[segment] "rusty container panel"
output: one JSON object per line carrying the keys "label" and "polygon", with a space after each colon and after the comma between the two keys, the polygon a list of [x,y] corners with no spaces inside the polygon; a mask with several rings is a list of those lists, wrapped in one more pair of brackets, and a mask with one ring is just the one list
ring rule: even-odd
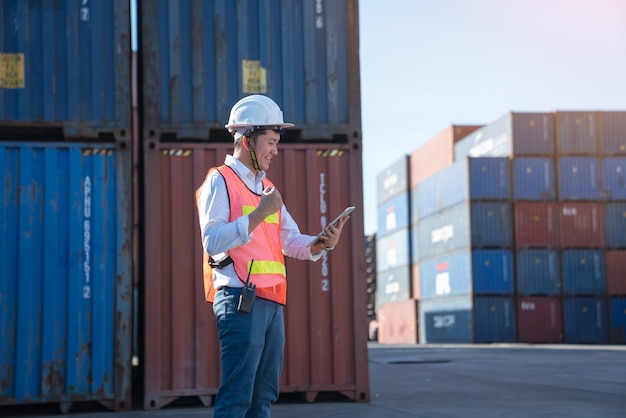
{"label": "rusty container panel", "polygon": [[559,240],[561,248],[600,248],[604,247],[605,240],[604,233],[604,212],[600,203],[586,202],[563,202],[559,204]]}
{"label": "rusty container panel", "polygon": [[605,254],[606,278],[607,294],[611,296],[618,296],[616,295],[626,296],[626,250],[608,250]]}
{"label": "rusty container panel", "polygon": [[0,324],[2,331],[0,342],[0,406],[40,403],[60,403],[61,411],[68,412],[74,402],[94,401],[114,410],[131,409],[132,275],[132,229],[130,183],[130,153],[118,150],[111,144],[32,142],[0,142],[0,231]]}
{"label": "rusty container panel", "polygon": [[142,34],[143,80],[145,137],[153,141],[168,135],[180,140],[187,139],[218,140],[227,134],[223,127],[232,105],[243,96],[249,94],[265,94],[273,98],[283,110],[285,120],[296,124],[296,128],[285,133],[286,137],[305,140],[361,141],[361,116],[358,15],[358,0],[336,1],[329,0],[309,1],[262,1],[140,0],[140,25]]}
{"label": "rusty container panel", "polygon": [[413,299],[395,302],[387,304],[380,308],[377,313],[378,321],[378,342],[382,344],[415,344],[419,342],[418,301]]}
{"label": "rusty container panel", "polygon": [[518,342],[529,343],[563,343],[563,326],[561,300],[556,297],[524,297],[517,300],[518,338]]}
{"label": "rusty container panel", "polygon": [[420,147],[410,155],[410,190],[414,189],[421,181],[433,175],[454,162],[454,144],[461,139],[482,127],[479,125],[453,125],[448,127],[433,138]]}
{"label": "rusty container panel", "polygon": [[514,202],[515,232],[515,244],[517,248],[556,248],[558,244],[558,230],[557,225],[559,208],[556,203],[550,202]]}
{"label": "rusty container panel", "polygon": [[[350,205],[358,207],[343,230],[341,244],[316,263],[287,259],[288,283],[285,360],[281,380],[281,392],[302,392],[312,402],[319,392],[338,391],[356,401],[369,401],[369,384],[367,350],[367,297],[362,202],[361,151],[347,146],[322,147],[312,144],[282,144],[268,174],[279,189],[290,212],[303,232],[317,233],[329,217]],[[226,153],[232,152],[230,144],[177,144],[176,148],[169,148],[163,142],[150,143],[145,152],[145,206],[144,231],[145,247],[144,264],[145,320],[144,409],[159,409],[180,397],[196,396],[207,405],[211,403],[220,383],[219,347],[215,322],[211,306],[204,301],[202,275],[202,250],[194,192],[201,184],[210,168],[222,164]],[[302,187],[305,179],[310,182],[309,187]]]}
{"label": "rusty container panel", "polygon": [[55,1],[25,0],[4,0],[0,6],[0,124],[5,134],[24,140],[24,136],[38,134],[42,141],[59,140],[63,138],[75,138],[79,141],[101,137],[129,141],[131,136],[130,49],[130,17],[128,0],[94,1],[61,0]]}

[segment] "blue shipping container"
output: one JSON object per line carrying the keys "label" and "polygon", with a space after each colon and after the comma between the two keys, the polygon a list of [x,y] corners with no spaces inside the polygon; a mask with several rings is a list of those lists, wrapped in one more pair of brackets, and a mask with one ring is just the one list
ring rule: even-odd
{"label": "blue shipping container", "polygon": [[410,224],[409,213],[409,193],[402,193],[379,205],[377,212],[377,238],[380,239],[400,229],[404,229],[408,228]]}
{"label": "blue shipping container", "polygon": [[559,157],[558,162],[558,192],[559,200],[598,200],[600,196],[599,178],[598,157]]}
{"label": "blue shipping container", "polygon": [[376,297],[375,306],[378,308],[388,303],[407,300],[411,298],[411,280],[410,278],[411,266],[403,266],[377,274],[376,283]]}
{"label": "blue shipping container", "polygon": [[554,122],[552,113],[519,113],[511,112],[501,117],[487,126],[473,132],[455,144],[455,161],[461,160],[468,156],[473,157],[505,157],[523,155],[553,155],[555,149],[554,140]]}
{"label": "blue shipping container", "polygon": [[358,0],[336,1],[198,1],[140,0],[144,90],[144,121],[147,139],[158,139],[159,135],[170,133],[178,138],[212,139],[210,129],[217,129],[217,135],[223,135],[231,106],[244,95],[260,93],[272,97],[283,110],[285,120],[296,124],[296,128],[285,132],[285,136],[296,135],[303,139],[333,139],[341,135],[344,141],[361,141],[361,113],[359,59]]}
{"label": "blue shipping container", "polygon": [[512,255],[510,250],[474,250],[472,253],[472,290],[474,294],[479,294],[486,295],[490,294],[505,295],[513,294],[514,289],[513,278],[513,264]]}
{"label": "blue shipping container", "polygon": [[611,334],[610,342],[614,344],[626,344],[626,298],[622,297],[620,298],[612,298],[610,301],[610,336]]}
{"label": "blue shipping container", "polygon": [[517,274],[516,281],[518,294],[526,296],[541,295],[551,296],[560,294],[561,290],[560,273],[560,266],[558,254],[556,250],[542,249],[529,249],[527,250],[518,250],[516,260],[516,268]]}
{"label": "blue shipping container", "polygon": [[423,301],[419,301],[419,324],[420,342],[425,343],[472,343],[472,307],[471,298],[466,295],[461,297],[453,297]]}
{"label": "blue shipping container", "polygon": [[544,201],[551,201],[556,199],[555,179],[553,159],[544,157],[518,157],[513,160],[512,180],[513,186],[513,195],[515,200]]}
{"label": "blue shipping container", "polygon": [[432,260],[419,263],[419,276],[420,296],[421,300],[439,299],[471,294],[471,253],[466,251],[446,255]]}
{"label": "blue shipping container", "polygon": [[463,249],[485,247],[510,247],[512,243],[512,219],[510,203],[502,202],[474,202],[467,204],[462,204],[441,212],[421,221],[419,225],[419,250],[420,260],[424,260],[457,250]]}
{"label": "blue shipping container", "polygon": [[600,125],[600,138],[602,154],[607,155],[622,154],[626,154],[626,112],[622,111],[618,111],[610,112],[604,111],[599,113]]}
{"label": "blue shipping container", "polygon": [[410,240],[409,229],[405,228],[397,231],[380,239],[377,238],[376,251],[376,267],[378,272],[384,272],[391,269],[411,264]]}
{"label": "blue shipping container", "polygon": [[394,162],[377,175],[377,204],[379,206],[398,195],[408,193],[409,189],[409,156],[404,156]]}
{"label": "blue shipping container", "polygon": [[515,307],[512,298],[508,297],[475,297],[473,308],[473,342],[478,343],[507,342],[516,342],[516,332]]}
{"label": "blue shipping container", "polygon": [[572,298],[569,297],[564,299],[564,320],[565,342],[577,344],[582,343],[592,343],[603,344],[608,342],[607,310],[605,298],[580,297]]}
{"label": "blue shipping container", "polygon": [[[603,159],[602,181],[603,187],[603,197],[608,200],[626,200],[626,157],[607,157]],[[623,135],[626,137],[626,130]]]}
{"label": "blue shipping container", "polygon": [[17,127],[21,129],[44,128],[62,128],[63,137],[95,138],[102,134],[111,134],[120,140],[130,140],[131,134],[130,17],[128,0],[94,1],[78,1],[4,0],[0,6],[0,68],[14,68],[15,71],[0,70],[0,125]]}
{"label": "blue shipping container", "polygon": [[598,137],[597,112],[583,112],[559,111],[555,113],[556,139],[556,143],[557,153],[561,155],[590,154],[596,154],[598,151]]}
{"label": "blue shipping container", "polygon": [[626,202],[622,203],[606,203],[604,208],[605,236],[605,245],[609,248],[626,248]]}
{"label": "blue shipping container", "polygon": [[511,198],[510,185],[509,158],[469,158],[455,163],[419,183],[417,187],[418,191],[417,201],[418,209],[418,216],[420,220],[441,211],[468,200],[507,200]]}
{"label": "blue shipping container", "polygon": [[4,332],[0,342],[0,375],[2,404],[60,402],[62,410],[75,401],[97,401],[115,410],[130,409],[132,321],[131,301],[132,295],[132,224],[130,174],[130,152],[117,151],[112,145],[67,143],[0,143],[0,172],[4,176],[0,186],[0,208],[2,248],[0,252],[0,323]]}
{"label": "blue shipping container", "polygon": [[561,256],[563,276],[563,289],[565,294],[570,295],[601,295],[606,293],[606,270],[604,256],[602,250],[580,249],[575,250],[564,250]]}

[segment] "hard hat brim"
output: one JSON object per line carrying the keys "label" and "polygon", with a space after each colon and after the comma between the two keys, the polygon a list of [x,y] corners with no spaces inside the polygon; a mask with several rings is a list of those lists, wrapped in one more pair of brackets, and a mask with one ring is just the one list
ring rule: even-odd
{"label": "hard hat brim", "polygon": [[235,130],[253,127],[272,129],[272,127],[289,128],[296,126],[294,125],[296,124],[288,123],[283,123],[279,124],[264,125],[242,124],[229,124],[225,125],[225,128],[229,130]]}

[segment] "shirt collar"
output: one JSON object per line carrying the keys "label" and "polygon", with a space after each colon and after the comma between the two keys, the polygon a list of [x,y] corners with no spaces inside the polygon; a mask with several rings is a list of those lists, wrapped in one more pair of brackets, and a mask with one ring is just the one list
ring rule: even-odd
{"label": "shirt collar", "polygon": [[228,153],[225,159],[225,164],[233,169],[237,173],[240,178],[248,180],[255,183],[260,182],[266,177],[266,171],[260,170],[257,175],[252,171],[243,163]]}

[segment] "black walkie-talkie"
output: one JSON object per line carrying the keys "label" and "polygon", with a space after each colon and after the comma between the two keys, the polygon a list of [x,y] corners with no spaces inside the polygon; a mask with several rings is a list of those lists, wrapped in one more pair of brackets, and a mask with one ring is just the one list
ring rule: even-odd
{"label": "black walkie-talkie", "polygon": [[252,260],[250,264],[247,278],[244,286],[241,293],[238,306],[238,311],[244,313],[250,313],[256,296],[256,286],[254,283],[250,283],[250,276],[254,260]]}

